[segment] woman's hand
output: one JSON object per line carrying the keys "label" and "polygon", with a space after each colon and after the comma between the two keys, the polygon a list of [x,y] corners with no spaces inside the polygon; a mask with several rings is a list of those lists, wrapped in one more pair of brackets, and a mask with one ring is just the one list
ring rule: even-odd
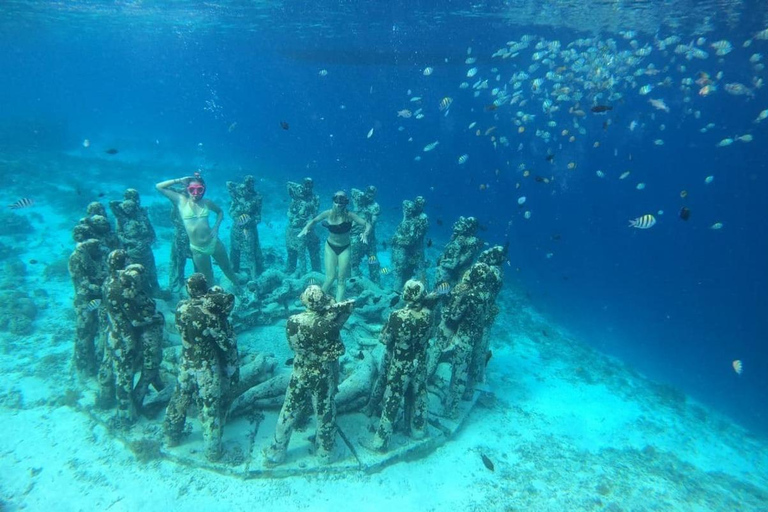
{"label": "woman's hand", "polygon": [[359,237],[360,241],[367,245],[368,243],[368,237],[367,233],[363,232],[364,233],[361,233]]}
{"label": "woman's hand", "polygon": [[303,237],[307,235],[308,233],[308,228],[306,227],[304,227],[299,233],[297,236],[299,237]]}

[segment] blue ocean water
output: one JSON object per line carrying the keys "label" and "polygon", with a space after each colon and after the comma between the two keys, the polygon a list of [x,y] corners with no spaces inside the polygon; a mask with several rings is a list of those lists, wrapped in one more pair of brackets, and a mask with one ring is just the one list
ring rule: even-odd
{"label": "blue ocean water", "polygon": [[[766,166],[768,121],[754,122],[768,105],[763,64],[768,41],[754,36],[768,26],[766,5],[756,2],[622,2],[609,5],[574,2],[231,2],[7,2],[0,9],[0,99],[0,149],[5,155],[74,156],[88,161],[125,162],[125,167],[100,167],[98,179],[119,189],[131,186],[150,194],[153,182],[175,175],[175,169],[202,169],[214,187],[251,172],[279,183],[312,175],[322,193],[376,184],[388,226],[397,223],[402,199],[424,195],[432,223],[430,235],[438,248],[449,239],[451,225],[460,214],[479,217],[486,241],[510,245],[507,285],[522,288],[541,311],[601,350],[617,355],[644,372],[722,410],[760,435],[768,434],[768,321]],[[612,66],[610,89],[621,97],[595,96],[600,69],[564,58],[560,52],[580,38],[587,41],[575,49]],[[55,165],[20,176],[3,176],[15,198],[34,186],[27,181],[77,180],[77,176],[62,176]],[[526,72],[518,102],[493,108],[493,87],[515,92],[513,74]],[[531,35],[531,45],[511,58],[491,57],[496,51]],[[658,223],[648,231],[627,228],[628,220],[651,212]],[[563,76],[545,79],[543,96],[530,83],[549,70]],[[717,90],[706,95],[695,82],[705,73]],[[727,83],[742,83],[750,93],[735,96],[724,89]],[[719,57],[711,45],[725,39],[734,49]],[[550,64],[533,58],[538,42],[544,42]],[[423,110],[424,119],[397,117],[402,109]],[[568,101],[551,95],[557,85],[572,88]],[[570,113],[578,89],[584,117]],[[719,141],[746,135],[754,139],[718,147]],[[588,111],[595,103],[614,107],[604,115]],[[649,98],[665,100],[669,113],[651,106]],[[683,205],[692,211],[688,222],[677,217]],[[264,211],[265,218],[283,218],[284,211]],[[744,362],[741,376],[732,371],[733,360]],[[453,99],[447,112],[438,108],[445,96]],[[544,112],[545,96],[560,110]],[[659,40],[678,37],[668,48],[660,49]],[[692,48],[708,52],[706,59],[690,55]],[[648,56],[636,57],[637,48],[651,47]],[[638,91],[645,83],[655,87],[647,96]],[[120,149],[112,160],[102,152],[109,148]],[[520,125],[518,112],[536,117]],[[428,153],[422,149],[435,140],[440,144]],[[472,88],[480,80],[488,80],[488,88]],[[462,153],[470,156],[464,165],[456,163]],[[616,49],[597,45],[613,39]]]}

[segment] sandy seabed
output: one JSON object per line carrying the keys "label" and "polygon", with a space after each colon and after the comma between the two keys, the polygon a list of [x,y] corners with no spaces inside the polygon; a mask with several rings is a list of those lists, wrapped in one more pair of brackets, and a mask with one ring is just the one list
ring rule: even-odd
{"label": "sandy seabed", "polygon": [[[768,511],[768,443],[675,389],[651,381],[618,360],[601,354],[537,313],[517,291],[505,289],[498,300],[502,311],[492,331],[492,353],[483,395],[459,431],[447,443],[420,458],[396,463],[372,474],[359,471],[309,474],[284,478],[240,478],[162,458],[144,461],[88,413],[88,393],[81,395],[70,365],[74,324],[71,306],[72,287],[66,275],[44,280],[42,265],[28,267],[27,288],[44,287],[49,297],[39,313],[32,336],[18,336],[0,332],[0,425],[0,511],[32,510],[101,511],[263,510],[267,511],[324,510],[469,511]],[[67,230],[47,232],[44,212],[33,220],[43,240],[23,244],[21,259],[53,260],[72,247]],[[240,347],[286,353],[280,324],[239,334]],[[265,245],[279,247],[279,226],[262,238]],[[493,463],[493,471],[484,464],[483,455]],[[168,261],[157,261],[161,273]],[[158,254],[167,252],[161,242]]]}

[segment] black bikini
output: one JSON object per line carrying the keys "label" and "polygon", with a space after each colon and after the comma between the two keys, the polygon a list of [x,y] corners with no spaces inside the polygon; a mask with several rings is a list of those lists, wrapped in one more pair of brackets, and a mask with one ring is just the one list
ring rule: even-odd
{"label": "black bikini", "polygon": [[[324,221],[322,225],[327,228],[330,233],[337,234],[345,234],[350,232],[352,228],[352,221],[348,220],[339,224],[331,224],[326,221]],[[328,246],[332,249],[337,256],[344,252],[348,248],[350,247],[350,243],[343,246],[334,245],[329,241],[327,241]]]}
{"label": "black bikini", "polygon": [[327,240],[327,245],[332,249],[337,256],[344,252],[346,249],[350,247],[350,243],[343,246],[339,246],[332,244],[328,241]]}
{"label": "black bikini", "polygon": [[331,224],[326,221],[324,221],[322,225],[328,229],[330,233],[337,234],[345,234],[350,232],[352,228],[352,222],[348,220],[339,224]]}

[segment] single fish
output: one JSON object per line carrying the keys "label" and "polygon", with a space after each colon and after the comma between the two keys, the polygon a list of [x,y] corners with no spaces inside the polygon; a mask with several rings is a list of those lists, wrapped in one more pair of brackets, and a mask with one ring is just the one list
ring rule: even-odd
{"label": "single fish", "polygon": [[656,224],[656,218],[651,214],[645,214],[645,215],[629,221],[629,227],[632,227],[640,229],[648,229],[652,227]]}
{"label": "single fish", "polygon": [[670,109],[666,104],[663,99],[656,99],[652,98],[647,101],[653,106],[653,107],[659,110],[661,110],[665,112],[670,112]]}
{"label": "single fish", "polygon": [[111,148],[107,150],[106,149],[105,153],[110,155],[114,155],[118,153],[119,151],[120,150],[113,148]]}
{"label": "single fish", "polygon": [[436,288],[436,290],[435,290],[437,294],[442,295],[446,294],[450,292],[451,287],[449,283],[444,281],[439,284]]}
{"label": "single fish", "polygon": [[613,107],[608,105],[596,105],[590,108],[591,112],[599,114],[605,113],[609,111],[613,110]]}
{"label": "single fish", "polygon": [[736,374],[741,375],[743,371],[743,364],[741,360],[735,360],[732,362],[732,366]]}
{"label": "single fish", "polygon": [[11,209],[20,209],[30,207],[34,205],[34,201],[32,199],[26,198],[22,198],[14,203],[7,206]]}
{"label": "single fish", "polygon": [[100,307],[101,303],[101,299],[93,299],[88,302],[87,309],[89,311],[94,311],[98,309]]}
{"label": "single fish", "polygon": [[249,214],[245,213],[237,217],[237,225],[242,227],[243,226],[247,224],[251,221],[251,218]]}
{"label": "single fish", "polygon": [[435,141],[431,143],[426,145],[423,149],[424,152],[428,152],[431,151],[437,147],[439,143],[439,141]]}
{"label": "single fish", "polygon": [[482,462],[486,468],[493,472],[495,470],[493,462],[484,454],[481,453]]}
{"label": "single fish", "polygon": [[390,271],[389,270],[387,267],[383,267],[380,269],[380,273],[381,275],[385,275],[389,274]]}

